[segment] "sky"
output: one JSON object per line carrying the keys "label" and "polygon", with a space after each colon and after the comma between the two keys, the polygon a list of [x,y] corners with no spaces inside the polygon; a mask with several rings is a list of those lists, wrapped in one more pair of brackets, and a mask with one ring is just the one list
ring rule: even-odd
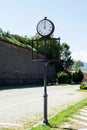
{"label": "sky", "polygon": [[61,39],[61,44],[65,42],[66,43],[70,46],[70,50],[72,55],[72,58],[75,60],[80,60],[84,62],[87,62],[87,0],[0,0],[0,29],[1,27],[4,31],[8,31],[12,34],[17,34],[23,36],[27,35],[29,37],[33,36],[37,33],[36,28],[38,22],[46,17],[54,23],[55,27],[54,34],[53,34],[56,38],[60,37]]}

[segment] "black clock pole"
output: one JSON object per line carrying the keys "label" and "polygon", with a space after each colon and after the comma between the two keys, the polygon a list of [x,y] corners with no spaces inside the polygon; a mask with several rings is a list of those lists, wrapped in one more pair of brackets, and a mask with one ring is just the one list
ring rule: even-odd
{"label": "black clock pole", "polygon": [[47,18],[46,16],[45,18],[40,21],[39,22],[37,25],[37,29],[36,27],[37,31],[37,33],[41,36],[40,40],[41,38],[44,43],[44,96],[43,94],[44,100],[44,116],[43,123],[47,125],[48,125],[47,112],[47,96],[48,98],[47,91],[47,70],[49,62],[47,61],[47,57],[46,52],[47,54],[46,49],[46,41],[52,39],[50,37],[53,33],[55,28],[53,22],[48,19]]}
{"label": "black clock pole", "polygon": [[47,125],[48,124],[47,113],[47,95],[48,97],[47,92],[47,62],[46,49],[46,38],[44,41],[44,54],[45,58],[44,67],[44,96],[43,94],[44,100],[44,118],[43,123]]}

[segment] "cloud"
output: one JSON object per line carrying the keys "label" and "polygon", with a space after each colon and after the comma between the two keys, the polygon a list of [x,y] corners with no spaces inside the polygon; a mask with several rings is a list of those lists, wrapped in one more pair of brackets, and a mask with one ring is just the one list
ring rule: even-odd
{"label": "cloud", "polygon": [[81,60],[83,62],[87,62],[87,52],[85,51],[79,51],[77,52],[72,52],[72,58],[75,60]]}

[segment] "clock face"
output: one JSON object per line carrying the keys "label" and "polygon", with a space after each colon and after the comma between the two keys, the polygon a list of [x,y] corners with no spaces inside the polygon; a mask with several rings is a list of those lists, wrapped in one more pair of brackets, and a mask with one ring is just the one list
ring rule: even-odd
{"label": "clock face", "polygon": [[45,37],[45,36],[49,36],[53,33],[54,29],[54,25],[51,21],[47,19],[44,19],[40,21],[37,26],[37,30],[38,34]]}

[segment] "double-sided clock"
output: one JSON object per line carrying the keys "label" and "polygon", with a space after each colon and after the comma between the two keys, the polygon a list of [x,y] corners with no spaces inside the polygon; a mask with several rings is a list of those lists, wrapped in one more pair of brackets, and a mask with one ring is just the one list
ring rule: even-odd
{"label": "double-sided clock", "polygon": [[39,35],[43,37],[47,37],[52,35],[54,31],[54,26],[53,22],[48,19],[47,18],[46,16],[44,19],[40,21],[37,25],[37,31]]}

